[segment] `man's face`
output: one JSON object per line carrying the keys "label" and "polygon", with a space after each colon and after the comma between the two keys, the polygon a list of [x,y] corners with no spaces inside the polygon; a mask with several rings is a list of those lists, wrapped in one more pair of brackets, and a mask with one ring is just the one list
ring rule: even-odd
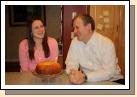
{"label": "man's face", "polygon": [[81,18],[80,19],[79,17],[75,19],[73,25],[74,31],[76,35],[78,40],[83,41],[84,41],[88,34],[88,28],[86,24],[85,26]]}

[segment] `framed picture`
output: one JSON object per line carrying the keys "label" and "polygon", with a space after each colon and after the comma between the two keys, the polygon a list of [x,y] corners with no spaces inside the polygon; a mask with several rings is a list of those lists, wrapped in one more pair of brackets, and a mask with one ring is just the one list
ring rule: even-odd
{"label": "framed picture", "polygon": [[13,26],[23,26],[24,24],[24,27],[27,23],[27,20],[32,17],[35,16],[40,16],[44,21],[45,19],[45,6],[37,5],[9,5],[9,17],[10,25]]}

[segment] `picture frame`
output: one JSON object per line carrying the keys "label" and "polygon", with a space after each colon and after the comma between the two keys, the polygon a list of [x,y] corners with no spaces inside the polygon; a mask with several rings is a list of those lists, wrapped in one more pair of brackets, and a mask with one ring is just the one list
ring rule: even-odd
{"label": "picture frame", "polygon": [[34,16],[38,16],[41,17],[45,22],[45,8],[47,8],[43,5],[10,5],[8,6],[9,10],[9,16],[10,26],[25,26],[27,24],[27,20],[32,17]]}

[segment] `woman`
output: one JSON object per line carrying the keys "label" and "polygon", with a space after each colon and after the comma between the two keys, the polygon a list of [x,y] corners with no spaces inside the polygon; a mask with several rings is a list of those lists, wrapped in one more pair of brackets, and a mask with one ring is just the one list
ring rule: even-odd
{"label": "woman", "polygon": [[41,18],[37,17],[35,17],[35,19],[34,17],[30,23],[29,22],[28,29],[28,35],[27,39],[22,40],[19,46],[19,58],[21,69],[21,71],[31,71],[35,70],[36,64],[42,61],[47,60],[52,60],[57,61],[58,57],[58,46],[57,42],[54,38],[48,37],[46,32],[45,30],[44,23]]}

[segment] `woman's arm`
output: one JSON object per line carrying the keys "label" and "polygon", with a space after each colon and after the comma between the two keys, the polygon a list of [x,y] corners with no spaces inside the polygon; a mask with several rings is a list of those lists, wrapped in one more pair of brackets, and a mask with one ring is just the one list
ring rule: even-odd
{"label": "woman's arm", "polygon": [[19,60],[21,68],[21,71],[25,72],[23,71],[29,71],[29,62],[28,51],[27,40],[23,40],[23,42],[22,40],[19,46]]}

